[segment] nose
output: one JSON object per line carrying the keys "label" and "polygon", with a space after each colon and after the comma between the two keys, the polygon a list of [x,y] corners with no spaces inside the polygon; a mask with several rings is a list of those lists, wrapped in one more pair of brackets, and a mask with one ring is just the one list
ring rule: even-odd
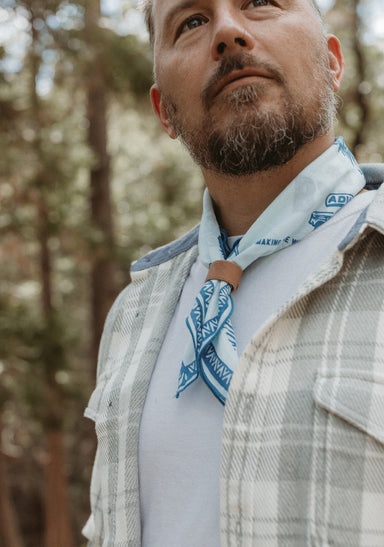
{"label": "nose", "polygon": [[227,12],[217,23],[216,26],[212,44],[212,56],[215,60],[219,60],[224,54],[232,53],[237,49],[243,49],[252,50],[254,46],[254,40],[242,25],[241,21],[237,20],[236,16]]}

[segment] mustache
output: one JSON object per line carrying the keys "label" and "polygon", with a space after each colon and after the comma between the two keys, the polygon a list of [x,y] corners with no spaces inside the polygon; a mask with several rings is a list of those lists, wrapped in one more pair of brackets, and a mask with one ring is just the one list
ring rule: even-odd
{"label": "mustache", "polygon": [[278,67],[274,66],[267,62],[256,59],[253,55],[246,52],[242,52],[231,56],[227,56],[223,58],[214,74],[211,77],[202,91],[202,101],[206,110],[209,110],[211,102],[216,94],[218,86],[221,80],[235,70],[242,70],[245,68],[251,68],[266,74],[275,80],[282,86],[286,82],[283,72]]}

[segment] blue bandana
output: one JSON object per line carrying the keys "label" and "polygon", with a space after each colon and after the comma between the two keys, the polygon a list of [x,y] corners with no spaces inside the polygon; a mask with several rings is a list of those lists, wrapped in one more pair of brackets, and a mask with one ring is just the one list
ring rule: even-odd
{"label": "blue bandana", "polygon": [[[204,264],[208,269],[213,262],[226,260],[237,264],[243,271],[258,258],[269,255],[298,241],[329,219],[364,187],[365,179],[355,159],[346,146],[343,139],[339,136],[330,148],[302,171],[269,206],[255,222],[243,237],[237,241],[231,249],[217,222],[208,190],[204,193],[203,213],[199,236],[199,252]],[[214,279],[206,282],[197,297],[195,305],[186,320],[191,336],[181,367],[176,397],[201,376],[216,397],[224,405],[231,379],[238,360],[236,340],[230,318],[233,310],[232,287],[228,282]]]}

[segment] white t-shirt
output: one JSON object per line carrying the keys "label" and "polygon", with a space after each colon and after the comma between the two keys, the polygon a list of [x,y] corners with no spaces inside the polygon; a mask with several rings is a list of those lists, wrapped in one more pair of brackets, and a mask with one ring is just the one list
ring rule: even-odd
{"label": "white t-shirt", "polygon": [[[205,280],[207,269],[197,257],[188,277],[160,352],[150,384],[141,423],[139,449],[139,470],[142,525],[142,547],[220,547],[220,497],[219,486],[222,428],[224,408],[200,378],[176,399],[179,372],[185,349],[190,336],[185,321]],[[361,213],[369,205],[375,191],[359,194],[331,219],[295,245],[256,261],[243,274],[238,291],[232,293],[234,304],[232,322],[240,355],[253,336],[271,315],[287,300],[318,265],[337,248]]]}

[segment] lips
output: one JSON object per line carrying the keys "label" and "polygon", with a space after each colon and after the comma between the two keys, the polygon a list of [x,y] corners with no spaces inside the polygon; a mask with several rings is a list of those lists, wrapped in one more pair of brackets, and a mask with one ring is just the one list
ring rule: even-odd
{"label": "lips", "polygon": [[[212,106],[214,100],[225,88],[238,81],[244,80],[244,86],[248,83],[252,83],[252,79],[263,78],[273,80],[276,84],[284,85],[285,79],[283,72],[277,66],[258,58],[251,54],[243,51],[234,55],[224,56],[209,79],[202,91],[202,99],[204,108],[208,112]],[[245,81],[249,78],[249,82]]]}
{"label": "lips", "polygon": [[256,77],[270,79],[273,79],[270,75],[264,72],[252,70],[243,70],[239,71],[234,71],[229,74],[220,80],[215,89],[213,93],[213,97],[215,97],[221,93],[226,87],[234,82],[241,81],[239,80]]}

